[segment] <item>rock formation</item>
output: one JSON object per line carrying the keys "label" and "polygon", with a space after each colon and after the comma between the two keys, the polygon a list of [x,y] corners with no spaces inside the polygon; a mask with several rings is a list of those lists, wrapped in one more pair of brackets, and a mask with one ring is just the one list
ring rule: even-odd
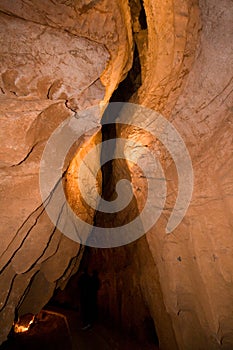
{"label": "rock formation", "polygon": [[[153,327],[155,327],[161,349],[231,349],[233,345],[232,287],[233,255],[232,221],[233,201],[232,157],[233,85],[232,65],[233,51],[232,0],[201,0],[169,1],[139,0],[98,0],[12,1],[0,0],[1,52],[0,81],[1,129],[1,189],[0,308],[0,343],[6,339],[14,320],[16,308],[20,315],[39,312],[52,296],[55,289],[64,288],[71,276],[77,272],[83,255],[86,264],[101,271],[102,286],[100,294],[100,310],[122,328],[135,333],[142,340],[153,342]],[[170,234],[166,234],[165,227],[176,199],[178,183],[175,165],[166,151],[155,139],[147,140],[149,149],[157,155],[169,180],[165,208],[155,227],[140,239],[126,246],[110,249],[87,249],[60,233],[48,218],[40,196],[39,179],[40,162],[44,148],[51,134],[65,120],[79,111],[98,104],[104,106],[113,97],[116,89],[120,97],[127,94],[127,100],[158,111],[174,125],[182,137],[191,156],[194,173],[194,191],[188,211],[181,224]],[[102,221],[103,217],[97,215],[82,202],[73,184],[72,169],[81,155],[101,140],[101,124],[98,128],[75,145],[75,157],[69,164],[66,189],[68,198],[78,214],[89,223]],[[118,181],[125,171],[132,181],[133,189],[140,188],[129,213],[115,215],[114,222],[123,224],[142,209],[146,188],[139,171],[131,165],[117,161],[112,164],[112,184]],[[116,130],[116,134],[140,141],[144,136],[140,130],[125,127]]]}

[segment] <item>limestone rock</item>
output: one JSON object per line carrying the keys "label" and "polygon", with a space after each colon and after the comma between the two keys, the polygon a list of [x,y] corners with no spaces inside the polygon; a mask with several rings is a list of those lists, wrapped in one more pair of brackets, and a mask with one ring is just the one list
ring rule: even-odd
{"label": "limestone rock", "polygon": [[[1,178],[0,317],[0,343],[6,339],[13,322],[16,308],[22,313],[37,312],[48,302],[55,288],[64,289],[70,277],[76,273],[85,248],[65,237],[53,226],[46,213],[40,197],[39,180],[40,163],[45,144],[55,129],[66,119],[79,110],[95,105],[104,105],[131,68],[133,60],[133,47],[137,47],[141,70],[137,91],[132,96],[130,101],[141,104],[160,112],[176,127],[190,152],[195,178],[193,196],[188,211],[181,224],[168,236],[164,230],[177,196],[178,182],[176,167],[166,149],[156,140],[136,128],[125,127],[116,131],[118,136],[146,142],[149,150],[157,157],[164,169],[167,180],[167,198],[163,212],[155,227],[139,240],[129,245],[113,249],[87,249],[82,263],[99,270],[102,283],[99,304],[103,317],[142,340],[147,341],[154,347],[156,330],[161,349],[231,349],[233,345],[232,289],[233,267],[232,216],[233,212],[232,145],[233,81],[232,77],[233,35],[232,17],[233,5],[232,0],[179,0],[160,2],[151,0],[135,1],[113,0],[50,1],[0,0],[1,28],[0,104],[1,108],[0,125],[1,144],[0,155]],[[74,145],[66,159],[66,192],[69,203],[83,219],[92,224],[94,219],[106,226],[110,224],[123,225],[139,214],[146,200],[147,186],[140,168],[121,160],[113,163],[112,186],[123,176],[132,181],[134,199],[128,208],[107,220],[97,215],[82,199],[76,183],[76,169],[85,153],[101,141],[100,131],[94,130]],[[98,174],[96,187],[101,193],[101,174]],[[39,287],[45,293],[36,293]],[[109,198],[116,193],[111,189]]]}
{"label": "limestone rock", "polygon": [[[118,16],[120,9],[116,1],[111,4],[107,1],[103,2],[97,12],[92,6],[81,4],[64,4],[60,1],[54,2],[42,1],[25,2],[18,0],[13,2],[1,1],[1,38],[0,98],[1,112],[0,123],[1,148],[0,152],[1,182],[1,247],[0,251],[1,281],[1,335],[0,342],[6,339],[12,325],[16,309],[21,305],[21,312],[36,312],[46,304],[57,286],[64,287],[70,277],[78,269],[83,250],[79,244],[61,236],[49,219],[41,202],[39,183],[40,162],[46,142],[56,128],[76,111],[94,105],[98,105],[105,97],[106,89],[110,89],[109,96],[130,66],[129,58],[131,44],[129,22],[125,27],[125,18]],[[47,292],[43,296],[35,292],[40,284]],[[118,51],[118,38],[120,34],[124,43]],[[93,219],[93,212],[86,215],[90,223]],[[107,24],[99,26],[99,22]],[[99,31],[95,32],[98,25]],[[76,149],[80,146],[77,142]],[[34,309],[30,309],[33,303]]]}

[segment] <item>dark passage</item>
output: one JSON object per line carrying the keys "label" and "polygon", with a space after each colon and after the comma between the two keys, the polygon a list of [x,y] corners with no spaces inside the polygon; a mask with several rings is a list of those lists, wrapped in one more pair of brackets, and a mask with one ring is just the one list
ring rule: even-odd
{"label": "dark passage", "polygon": [[[133,64],[131,69],[128,73],[125,79],[120,83],[118,87],[114,92],[109,102],[125,102],[129,101],[132,96],[138,89],[141,85],[141,68],[138,50],[136,44],[135,45]],[[112,108],[107,107],[103,116],[102,121],[102,141],[104,141],[116,138],[116,125],[114,123],[120,112],[120,105],[118,110],[115,106],[114,109],[114,114]],[[102,175],[102,197],[106,200],[115,199],[115,185],[112,181],[113,167],[113,162],[109,161],[101,167]],[[106,152],[110,155],[111,160],[114,158],[115,144],[114,142],[112,148],[106,147],[102,144],[101,160],[102,164]],[[105,124],[106,122],[111,123],[109,124]]]}
{"label": "dark passage", "polygon": [[140,14],[139,17],[139,22],[141,26],[142,31],[143,30],[147,29],[147,22],[145,10],[143,3],[143,0],[140,0],[141,8]]}
{"label": "dark passage", "polygon": [[[122,320],[127,313],[123,304],[132,282],[129,274],[128,279],[129,285],[123,290],[115,276],[119,273],[123,279],[128,266],[135,262],[135,243],[128,246],[105,250],[86,247],[79,270],[69,281],[64,290],[57,289],[53,297],[41,312],[37,320],[25,334],[11,334],[8,341],[0,347],[1,350],[41,349],[50,350],[54,349],[91,350],[110,350],[115,349],[128,350],[150,350],[157,349],[158,340],[153,320],[139,293],[128,309],[133,309],[133,302],[139,308],[137,316],[139,320],[131,320],[130,325],[127,325],[127,319],[123,325]],[[140,58],[137,46],[135,41],[134,48],[133,64],[125,79],[121,82],[113,94],[110,102],[128,102],[138,90],[142,84]],[[102,197],[106,200],[114,200],[116,196],[115,189],[116,185],[115,181],[119,181],[114,175],[114,160],[105,163],[102,167]],[[102,119],[102,142],[116,138],[118,132],[115,121],[121,111],[122,104],[117,110],[107,107]],[[94,226],[103,226],[114,223],[118,220],[118,216],[114,214],[105,219],[102,213],[96,212],[94,219]],[[86,271],[96,269],[96,273],[100,273],[99,285],[92,288],[90,280],[81,271]],[[147,28],[146,16],[142,0],[136,0],[137,6],[141,6],[139,21],[142,30]],[[111,148],[102,145],[101,156],[102,165],[107,153],[111,159],[114,159],[115,143],[113,143]],[[125,161],[121,159],[120,167],[124,168],[125,177],[130,181],[130,174]],[[134,328],[134,322],[140,324],[140,332]],[[49,314],[49,310],[65,317],[59,317],[54,314]],[[112,289],[112,282],[117,284],[116,290]],[[91,289],[95,290],[95,294],[91,293]],[[132,0],[129,5],[134,6]],[[110,300],[114,301],[112,306]],[[129,302],[131,302],[128,294]]]}

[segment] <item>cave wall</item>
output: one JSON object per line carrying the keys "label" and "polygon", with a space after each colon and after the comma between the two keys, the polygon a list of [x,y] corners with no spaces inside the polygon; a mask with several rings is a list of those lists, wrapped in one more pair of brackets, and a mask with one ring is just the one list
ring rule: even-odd
{"label": "cave wall", "polygon": [[[232,122],[232,48],[232,2],[226,1],[220,3],[211,1],[200,1],[200,36],[192,67],[170,115],[170,119],[177,128],[184,139],[192,158],[195,179],[193,197],[188,211],[182,223],[168,238],[161,235],[166,219],[161,220],[159,227],[147,235],[150,250],[158,267],[165,305],[171,316],[177,340],[181,349],[206,348],[212,349],[223,348],[228,349],[232,347],[232,318],[229,307],[232,303],[231,281],[232,259],[232,172]],[[175,173],[175,169],[172,165],[168,167],[169,177]],[[173,96],[177,97],[175,89]]]}
{"label": "cave wall", "polygon": [[[147,235],[150,249],[159,269],[164,298],[167,309],[172,316],[175,332],[180,348],[202,348],[207,347],[212,349],[221,347],[228,348],[232,347],[232,334],[229,330],[232,320],[229,306],[232,302],[231,288],[229,284],[232,264],[231,256],[232,208],[232,173],[228,170],[232,168],[232,125],[230,121],[232,117],[232,77],[232,45],[227,44],[231,42],[232,34],[231,18],[232,2],[219,3],[207,2],[200,2],[201,29],[199,42],[195,55],[195,61],[171,114],[171,120],[183,136],[192,158],[195,178],[193,198],[188,213],[179,228],[169,237],[162,238],[159,229]],[[174,167],[168,171],[170,175],[175,171]],[[161,223],[160,228],[165,224]]]}
{"label": "cave wall", "polygon": [[[232,55],[233,51],[232,30],[232,1],[203,0],[143,1],[146,17],[142,21],[142,2],[108,1],[9,1],[1,0],[1,78],[0,82],[1,126],[1,188],[0,329],[0,342],[5,340],[13,322],[16,307],[20,314],[39,311],[51,297],[55,288],[64,287],[70,276],[78,270],[84,248],[67,238],[55,229],[46,214],[41,202],[38,180],[40,161],[46,141],[59,124],[76,111],[108,100],[132,66],[133,46],[137,46],[141,67],[139,87],[130,100],[159,111],[172,122],[182,136],[191,155],[195,179],[193,196],[188,212],[179,227],[170,235],[165,234],[165,227],[171,211],[165,209],[156,226],[141,239],[131,245],[110,250],[88,250],[89,268],[97,266],[101,274],[100,308],[106,317],[130,332],[136,332],[139,338],[148,337],[153,343],[153,332],[149,333],[146,320],[153,319],[161,349],[231,349],[233,345],[232,290],[232,151]],[[159,157],[169,179],[175,179],[169,183],[167,205],[174,205],[177,186],[175,166],[161,147]],[[129,166],[127,170],[134,187],[144,186],[134,168]],[[139,193],[129,216],[140,210],[143,200]],[[126,129],[122,132],[135,140],[141,139],[142,133]],[[115,181],[122,176],[122,163],[114,164]],[[158,144],[150,142],[150,149],[157,154]],[[85,219],[93,222],[93,211],[85,214]],[[89,136],[95,144],[96,134]],[[38,296],[38,288],[44,291]],[[118,216],[116,220],[126,220]]]}
{"label": "cave wall", "polygon": [[[55,288],[63,288],[69,279],[78,269],[83,250],[79,244],[67,238],[55,228],[48,217],[42,204],[39,186],[39,170],[41,157],[47,141],[54,130],[66,119],[81,109],[98,104],[109,97],[130,66],[132,45],[129,9],[125,2],[89,1],[4,1],[0,1],[1,33],[0,103],[1,107],[0,129],[1,137],[1,196],[0,301],[0,343],[5,340],[12,326],[16,308],[19,315],[29,312],[36,313],[47,303],[54,293]],[[80,215],[91,223],[93,219],[93,212],[86,212],[80,203],[79,208]],[[82,146],[87,137],[95,139],[96,130],[76,144],[76,151]]]}
{"label": "cave wall", "polygon": [[[232,2],[195,1],[166,3],[144,1],[148,28],[144,29],[137,27],[133,36],[138,46],[142,69],[141,75],[142,85],[130,100],[158,110],[170,120],[182,135],[192,158],[195,181],[192,200],[188,211],[182,222],[172,234],[166,236],[165,229],[170,213],[169,209],[165,210],[157,224],[146,236],[134,244],[135,255],[130,260],[132,247],[126,246],[112,250],[89,251],[89,258],[92,267],[103,259],[104,265],[100,269],[104,281],[109,279],[110,286],[103,289],[104,296],[100,301],[103,313],[107,310],[122,325],[128,319],[128,325],[143,333],[143,327],[137,323],[138,319],[127,315],[130,309],[133,316],[135,308],[132,293],[137,301],[137,306],[142,310],[147,306],[148,313],[153,319],[162,349],[220,349],[231,349],[233,342],[231,305],[232,299],[232,128]],[[166,151],[154,142],[147,142],[158,157],[166,170],[166,175],[169,180],[166,206],[171,209],[174,205],[178,186],[175,167]],[[141,195],[137,194],[137,206],[116,217],[115,222],[127,223],[141,209],[146,186],[142,183],[139,172],[128,164],[127,177],[131,177],[134,189],[141,188]],[[126,128],[118,131],[118,136],[140,141],[144,137],[143,133]],[[114,163],[114,183],[123,176],[127,166],[120,161]],[[112,273],[104,271],[106,265],[113,269]],[[123,305],[119,310],[119,304]]]}

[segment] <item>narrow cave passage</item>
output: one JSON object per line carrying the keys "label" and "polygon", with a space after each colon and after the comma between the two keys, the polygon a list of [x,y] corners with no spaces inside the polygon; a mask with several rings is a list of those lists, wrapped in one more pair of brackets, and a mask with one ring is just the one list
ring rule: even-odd
{"label": "narrow cave passage", "polygon": [[[143,239],[127,246],[108,249],[85,247],[84,253],[79,271],[71,280],[64,292],[58,292],[51,302],[51,305],[67,307],[72,309],[76,307],[79,308],[76,297],[79,292],[77,287],[81,272],[87,270],[90,275],[93,270],[97,270],[99,275],[101,287],[98,293],[98,323],[94,325],[93,331],[89,334],[93,342],[97,341],[95,332],[109,340],[109,336],[114,343],[113,348],[119,347],[126,350],[133,348],[135,349],[152,350],[158,348],[158,339],[153,319],[139,287],[135,286],[135,278],[138,279],[137,251],[143,247],[142,249],[146,249],[146,241]],[[108,162],[102,166],[101,170],[102,174],[102,197],[106,200],[110,201],[115,199],[116,195],[115,189],[117,183],[122,177],[131,180],[130,172],[126,161],[117,159]],[[134,44],[134,54],[132,67],[123,81],[119,85],[112,96],[110,102],[128,102],[134,94],[136,94],[142,83],[140,58],[138,48],[136,42]],[[116,126],[115,121],[121,111],[120,109],[115,111],[115,115],[111,113],[111,109],[107,108],[102,119],[102,141],[106,141],[112,139],[116,139],[120,131],[118,126]],[[125,217],[117,214],[106,214],[96,211],[94,218],[94,226],[108,227],[112,225],[121,225],[125,223]],[[114,159],[116,141],[111,149],[102,146],[101,155],[101,160],[105,158],[105,152],[111,155],[110,158]],[[141,8],[140,15],[140,22],[142,29],[146,29],[145,12]],[[130,209],[135,216],[138,213],[137,202],[135,198],[132,201]],[[118,173],[116,169],[121,169],[122,174]],[[105,120],[111,123],[104,125]]]}
{"label": "narrow cave passage", "polygon": [[[111,334],[112,331],[121,336],[124,340],[121,345],[121,349],[129,349],[133,346],[136,349],[156,349],[159,343],[153,319],[146,304],[140,288],[135,288],[133,281],[137,272],[137,250],[139,246],[143,246],[146,250],[146,244],[143,238],[140,243],[135,242],[127,246],[108,249],[86,247],[80,268],[90,272],[96,269],[99,273],[101,282],[101,289],[99,293],[99,320],[108,330]],[[136,94],[142,83],[140,56],[136,42],[134,42],[134,54],[132,67],[125,78],[114,92],[111,98],[110,102],[128,102]],[[131,180],[130,172],[126,161],[122,159],[120,160],[115,159],[106,163],[102,165],[102,197],[106,200],[110,201],[116,199],[116,184],[122,177]],[[111,109],[107,107],[102,119],[102,141],[106,141],[112,139],[116,139],[120,133],[120,126],[115,124],[115,120],[121,112],[121,109],[115,110],[113,115]],[[105,214],[97,211],[94,218],[94,222],[96,226],[105,227],[124,225],[126,219],[120,215],[116,214]],[[136,5],[141,8],[138,19],[143,30],[147,28],[145,12],[142,1]],[[102,146],[101,156],[101,160],[105,158],[105,153],[111,154],[111,159],[113,159],[117,140],[111,148]],[[133,198],[130,209],[133,214],[130,213],[131,219],[138,213],[137,203],[136,198]],[[130,345],[130,340],[127,346],[127,338],[134,339],[135,343]],[[136,292],[132,301],[130,294]],[[106,120],[110,124],[103,124]],[[120,174],[118,169],[122,169]]]}
{"label": "narrow cave passage", "polygon": [[[232,156],[233,80],[232,63],[233,51],[232,0],[165,1],[143,0],[55,0],[49,1],[3,0],[0,4],[1,51],[0,60],[0,217],[0,350],[124,349],[160,350],[197,349],[233,349],[233,282],[233,244],[232,225],[233,202]],[[86,268],[90,275],[97,269],[101,286],[98,291],[98,319],[83,331],[81,294],[79,279]],[[139,110],[148,109],[148,113],[135,114],[140,126],[117,124],[116,115],[124,116],[123,109],[112,115],[109,107],[105,112],[101,129],[99,111],[111,98],[110,102],[118,101],[139,104]],[[112,209],[123,199],[123,204],[113,214],[103,215],[105,202],[100,200],[101,195]],[[112,144],[112,148],[100,147],[101,141],[123,138]],[[96,119],[87,116],[89,107],[96,110]],[[139,237],[138,232],[146,235],[128,244],[127,237]],[[177,225],[169,230],[170,218],[178,218]],[[153,215],[158,208],[161,214],[156,222],[152,223]],[[117,241],[120,236],[122,245],[107,244],[113,238]],[[103,164],[107,154],[114,158],[118,153],[118,158]],[[59,187],[64,190],[60,197],[55,195]],[[163,117],[161,126],[156,116],[157,112]],[[176,130],[180,136],[178,142],[172,133]],[[151,180],[159,184],[156,188],[150,185]],[[105,244],[94,244],[100,237]],[[60,132],[64,122],[66,126],[64,134]],[[104,119],[112,121],[106,127]],[[157,199],[153,207],[151,197]],[[90,248],[94,246],[111,248]],[[97,237],[95,233],[105,233]]]}
{"label": "narrow cave passage", "polygon": [[[135,288],[133,280],[135,278],[134,274],[135,262],[138,256],[135,252],[137,243],[133,243],[128,246],[111,249],[98,249],[86,247],[83,256],[79,270],[70,280],[64,290],[58,288],[49,302],[33,321],[28,333],[16,335],[13,333],[9,340],[1,349],[15,350],[24,348],[24,350],[44,348],[50,350],[52,340],[56,350],[63,349],[65,343],[67,349],[95,349],[107,350],[119,348],[125,350],[132,349],[157,349],[158,340],[153,320],[140,290]],[[79,279],[82,270],[87,270],[90,274],[94,269],[99,272],[101,287],[98,294],[98,321],[86,332],[82,330],[81,315]],[[132,67],[125,78],[114,92],[109,102],[127,102],[138,90],[142,83],[140,58],[138,48],[135,41]],[[115,175],[115,171],[118,167],[123,170],[123,177],[130,181],[130,172],[125,160],[108,162],[102,166],[102,197],[106,200],[113,200],[116,195],[115,191],[116,183],[119,179],[119,174]],[[101,133],[103,141],[117,138],[118,132],[115,121],[121,111],[117,110],[113,116],[107,107],[103,117]],[[108,217],[97,211],[94,217],[94,225],[98,226],[124,224],[125,218],[115,214]],[[114,158],[115,144],[111,149],[102,147],[101,158],[104,158],[104,152],[112,154],[110,158]],[[147,27],[143,10],[141,10],[139,20],[143,30]],[[133,202],[134,212],[138,212],[136,198]],[[74,344],[70,344],[69,332],[71,332]],[[111,123],[104,126],[104,121],[110,119]],[[130,294],[136,292],[135,297],[131,300]],[[126,285],[125,290],[122,289],[122,283]]]}
{"label": "narrow cave passage", "polygon": [[[139,54],[136,43],[134,49],[133,64],[125,79],[120,83],[118,87],[114,92],[110,100],[110,103],[115,102],[128,102],[141,85],[141,68]],[[112,109],[107,107],[102,118],[102,127],[101,131],[102,135],[102,141],[106,141],[112,139],[115,141],[117,137],[117,127],[115,123],[116,118],[118,117],[121,111],[119,105],[119,109],[114,108],[114,114]],[[102,197],[106,200],[113,200],[115,197],[115,190],[116,184],[114,181],[114,177],[113,175],[114,169],[113,165],[114,161],[110,161],[101,166],[102,178]],[[114,154],[115,150],[116,142],[114,142],[112,148],[105,147],[103,142],[101,153],[101,165],[104,158],[105,158],[104,154],[106,153],[110,154],[110,158],[114,160]],[[129,179],[126,162],[123,162],[122,166],[127,170],[125,176]],[[95,215],[95,222],[98,226],[98,220]],[[108,125],[103,123],[108,122]]]}

